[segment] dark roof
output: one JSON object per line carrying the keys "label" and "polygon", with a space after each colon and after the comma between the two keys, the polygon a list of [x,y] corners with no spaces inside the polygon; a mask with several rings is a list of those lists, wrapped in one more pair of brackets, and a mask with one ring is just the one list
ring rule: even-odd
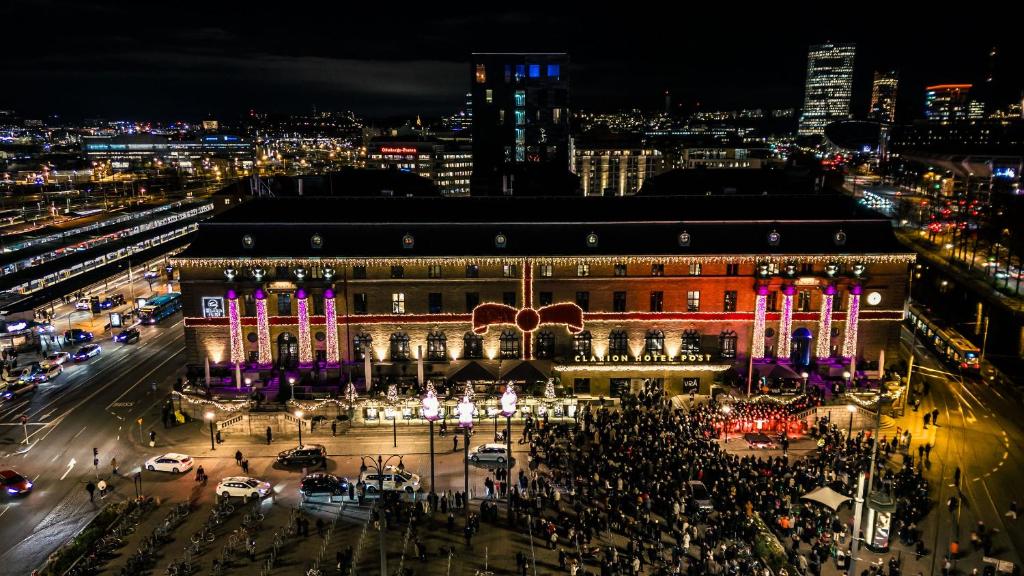
{"label": "dark roof", "polygon": [[302,197],[379,197],[383,196],[400,197],[416,196],[439,197],[440,193],[432,181],[412,173],[393,170],[345,168],[339,171],[323,175],[285,176],[277,176],[263,179],[272,193],[277,197],[298,197],[299,180],[302,181]]}
{"label": "dark roof", "polygon": [[[201,224],[196,240],[180,257],[213,258],[398,257],[465,256],[469,257],[687,255],[718,254],[887,254],[908,252],[895,239],[889,222],[845,196],[797,196],[607,197],[577,198],[318,198],[253,200]],[[689,246],[681,246],[679,235],[685,231],[691,236]],[[770,245],[768,237],[773,230],[781,235],[777,245]],[[314,249],[310,240],[315,233],[322,239],[322,247]],[[252,248],[243,247],[244,234],[253,238]],[[840,230],[846,234],[845,242],[837,243],[834,237]],[[588,245],[589,234],[597,234],[597,246]],[[504,247],[495,242],[500,234],[507,238]],[[405,246],[405,235],[412,235],[412,247]]]}
{"label": "dark roof", "polygon": [[496,380],[496,370],[490,369],[482,365],[482,361],[469,361],[461,367],[456,367],[456,362],[453,362],[451,367],[447,376],[449,380],[460,382],[478,380]]}

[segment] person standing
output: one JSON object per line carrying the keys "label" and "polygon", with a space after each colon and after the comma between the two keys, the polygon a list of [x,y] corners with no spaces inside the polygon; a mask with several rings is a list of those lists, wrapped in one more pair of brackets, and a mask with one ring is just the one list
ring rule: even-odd
{"label": "person standing", "polygon": [[331,428],[332,436],[336,436],[337,430],[337,420],[333,420],[331,426]]}
{"label": "person standing", "polygon": [[115,458],[112,458],[110,464],[112,468],[112,473],[114,476],[118,475],[118,463],[115,456]]}
{"label": "person standing", "polygon": [[247,459],[243,459],[242,462],[241,466],[242,466],[243,473],[248,474],[249,472],[249,463]]}
{"label": "person standing", "polygon": [[939,411],[937,408],[933,410],[931,414],[932,418],[932,424],[936,427],[938,427],[937,420],[939,415]]}
{"label": "person standing", "polygon": [[86,490],[89,494],[90,502],[94,502],[94,494],[96,490],[96,485],[90,480],[86,485]]}
{"label": "person standing", "polygon": [[270,445],[272,441],[272,428],[269,426],[267,426],[266,431],[266,435],[267,445]]}
{"label": "person standing", "polygon": [[453,435],[453,452],[457,452],[458,450],[458,435]]}
{"label": "person standing", "polygon": [[242,465],[243,455],[241,451],[237,450],[235,454],[236,465],[237,464],[240,468]]}

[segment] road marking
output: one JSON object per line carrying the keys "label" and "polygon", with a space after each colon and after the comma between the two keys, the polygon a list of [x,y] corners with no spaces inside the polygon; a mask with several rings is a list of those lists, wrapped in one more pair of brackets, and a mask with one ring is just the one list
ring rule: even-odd
{"label": "road marking", "polygon": [[13,506],[10,504],[8,504],[8,505],[4,507],[3,511],[0,511],[0,517],[1,517],[8,512],[7,511]]}
{"label": "road marking", "polygon": [[76,464],[76,461],[73,457],[68,464],[67,470],[65,472],[61,477],[60,480],[64,480],[68,475]]}
{"label": "road marking", "polygon": [[76,438],[84,432],[87,427],[88,426],[84,426],[81,430],[72,437],[72,440],[76,439]]}

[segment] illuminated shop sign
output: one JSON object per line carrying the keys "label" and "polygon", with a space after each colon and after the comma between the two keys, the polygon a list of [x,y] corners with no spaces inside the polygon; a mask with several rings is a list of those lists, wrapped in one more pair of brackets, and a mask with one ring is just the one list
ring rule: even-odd
{"label": "illuminated shop sign", "polygon": [[656,354],[624,355],[611,355],[599,356],[593,355],[589,356],[583,355],[578,355],[574,356],[574,362],[579,363],[617,363],[621,364],[628,363],[691,363],[710,362],[716,360],[712,354],[704,353],[698,353],[694,354],[683,354],[675,356]]}
{"label": "illuminated shop sign", "polygon": [[399,154],[404,155],[411,154],[415,154],[418,152],[416,148],[408,147],[382,147],[379,151],[383,154]]}

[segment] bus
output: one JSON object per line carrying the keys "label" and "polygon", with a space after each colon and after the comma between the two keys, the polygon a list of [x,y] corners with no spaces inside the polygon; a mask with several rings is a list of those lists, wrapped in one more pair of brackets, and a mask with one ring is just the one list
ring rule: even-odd
{"label": "bus", "polygon": [[911,329],[921,336],[942,359],[947,363],[969,373],[980,373],[980,349],[953,328],[943,326],[924,315],[923,311],[915,305],[911,304],[908,308],[906,321]]}
{"label": "bus", "polygon": [[139,319],[142,324],[154,324],[180,310],[182,306],[181,299],[181,294],[177,292],[169,292],[149,300],[139,310]]}

